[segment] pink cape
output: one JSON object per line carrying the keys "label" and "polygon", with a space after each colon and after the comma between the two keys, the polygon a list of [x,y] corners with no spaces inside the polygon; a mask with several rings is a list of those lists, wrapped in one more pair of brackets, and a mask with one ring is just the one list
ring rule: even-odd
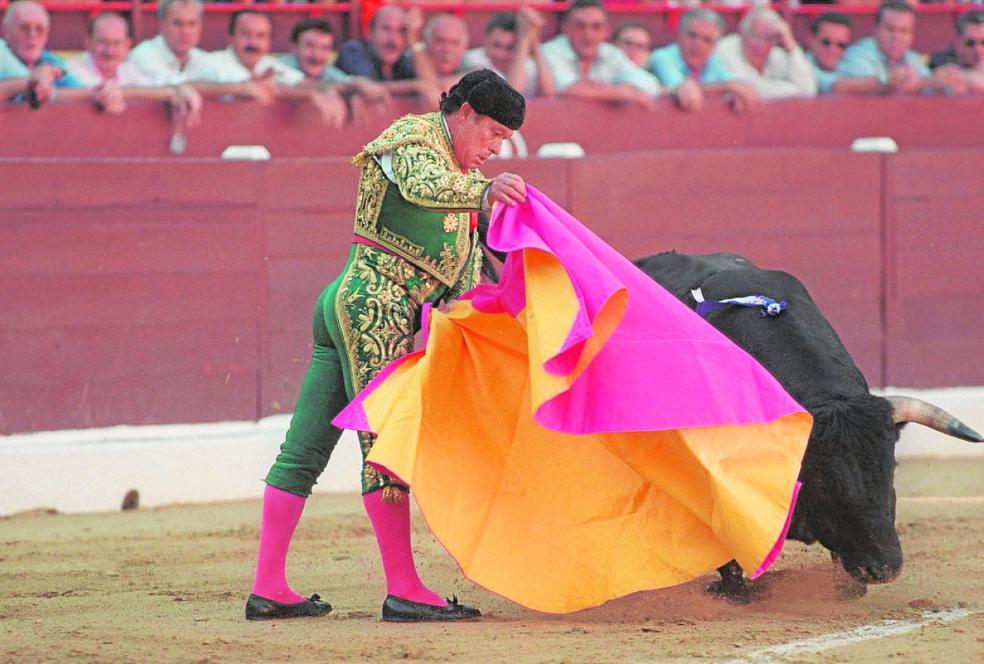
{"label": "pink cape", "polygon": [[488,234],[489,247],[509,253],[498,285],[479,285],[445,313],[432,311],[425,349],[388,366],[334,421],[339,426],[378,433],[369,461],[410,484],[430,527],[471,579],[522,604],[544,611],[572,611],[632,592],[687,581],[735,558],[750,573],[759,574],[777,557],[795,500],[796,479],[812,420],[767,371],[752,358],[537,190],[529,186],[526,204],[495,210]]}

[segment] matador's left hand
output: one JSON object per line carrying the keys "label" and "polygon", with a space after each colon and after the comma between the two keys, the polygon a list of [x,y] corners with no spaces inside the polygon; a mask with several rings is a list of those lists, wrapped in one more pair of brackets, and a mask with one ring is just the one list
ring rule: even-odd
{"label": "matador's left hand", "polygon": [[496,202],[511,206],[525,201],[527,195],[525,182],[519,175],[508,173],[502,173],[495,178],[489,188],[487,199],[490,206]]}

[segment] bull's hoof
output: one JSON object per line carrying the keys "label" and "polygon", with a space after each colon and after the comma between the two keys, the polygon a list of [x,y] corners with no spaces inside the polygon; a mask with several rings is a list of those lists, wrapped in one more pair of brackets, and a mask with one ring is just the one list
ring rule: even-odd
{"label": "bull's hoof", "polygon": [[715,581],[706,587],[705,591],[713,598],[730,602],[736,604],[747,605],[761,598],[765,595],[764,587],[754,584],[743,578],[737,581],[733,579]]}
{"label": "bull's hoof", "polygon": [[865,596],[868,590],[867,584],[861,582],[849,576],[838,580],[835,585],[836,590],[839,598],[843,600],[856,600]]}

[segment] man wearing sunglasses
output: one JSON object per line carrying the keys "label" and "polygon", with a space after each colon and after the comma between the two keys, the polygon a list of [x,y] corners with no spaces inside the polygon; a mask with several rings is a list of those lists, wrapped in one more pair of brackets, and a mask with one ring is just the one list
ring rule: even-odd
{"label": "man wearing sunglasses", "polygon": [[984,11],[976,10],[960,14],[956,22],[957,37],[949,48],[933,55],[928,65],[935,73],[948,69],[953,71],[965,81],[968,92],[984,93]]}
{"label": "man wearing sunglasses", "polygon": [[853,29],[849,16],[838,12],[827,12],[818,16],[810,25],[809,51],[806,56],[813,67],[818,86],[819,95],[843,91],[836,89],[838,78],[836,70],[845,51],[852,41]]}
{"label": "man wearing sunglasses", "polygon": [[916,25],[916,11],[903,0],[885,0],[876,12],[874,34],[870,37],[863,38],[847,49],[836,71],[841,80],[848,79],[853,92],[869,94],[915,94],[926,93],[961,94],[967,89],[962,79],[950,70],[941,70],[933,74],[924,63],[920,54],[912,49]]}

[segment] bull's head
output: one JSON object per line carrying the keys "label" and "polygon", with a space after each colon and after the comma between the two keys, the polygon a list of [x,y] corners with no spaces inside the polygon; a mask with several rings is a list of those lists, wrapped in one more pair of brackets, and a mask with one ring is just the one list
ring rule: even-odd
{"label": "bull's head", "polygon": [[831,401],[809,409],[814,418],[814,426],[804,459],[800,476],[803,486],[790,531],[790,538],[808,542],[819,540],[855,579],[864,583],[886,583],[894,580],[902,569],[902,551],[895,525],[894,454],[901,427],[907,422],[917,422],[962,439],[980,442],[982,437],[945,411],[922,401],[906,397],[883,398],[867,395]]}

